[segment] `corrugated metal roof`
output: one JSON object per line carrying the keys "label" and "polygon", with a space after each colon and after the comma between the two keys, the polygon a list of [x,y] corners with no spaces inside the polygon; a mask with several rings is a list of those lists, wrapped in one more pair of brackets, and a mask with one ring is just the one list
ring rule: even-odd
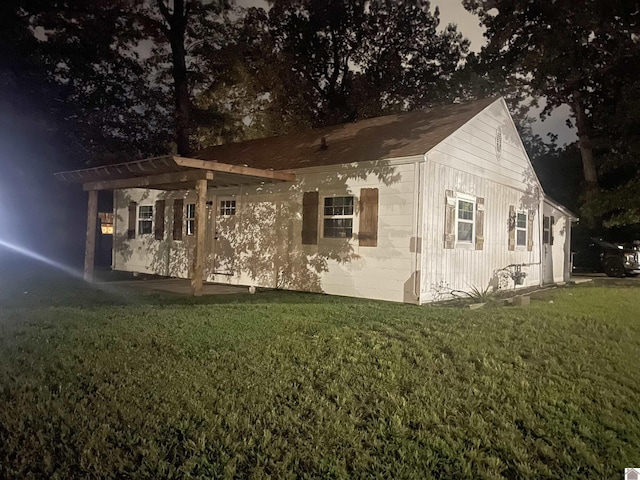
{"label": "corrugated metal roof", "polygon": [[495,98],[433,108],[425,110],[367,119],[356,122],[274,137],[208,147],[192,156],[196,158],[264,169],[283,170],[402,157],[424,154],[450,135],[496,100]]}

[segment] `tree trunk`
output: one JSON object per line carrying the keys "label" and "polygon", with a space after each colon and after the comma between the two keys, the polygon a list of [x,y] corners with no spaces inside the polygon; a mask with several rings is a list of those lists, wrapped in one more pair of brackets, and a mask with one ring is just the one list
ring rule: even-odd
{"label": "tree trunk", "polygon": [[593,152],[589,132],[589,122],[583,106],[580,97],[576,95],[572,106],[576,119],[576,124],[583,168],[584,179],[586,183],[586,193],[588,194],[597,192],[599,189],[599,184],[595,162],[593,156]]}
{"label": "tree trunk", "polygon": [[164,2],[166,0],[158,0],[158,5],[169,27],[165,32],[170,43],[172,55],[172,74],[174,82],[175,120],[177,150],[179,155],[188,156],[190,152],[189,138],[190,122],[189,95],[187,77],[185,39],[187,16],[184,0],[174,0],[172,13]]}
{"label": "tree trunk", "polygon": [[189,96],[185,55],[184,40],[184,30],[179,36],[172,31],[171,46],[172,50],[173,68],[175,111],[176,141],[178,154],[187,157],[190,153],[189,133],[190,127]]}

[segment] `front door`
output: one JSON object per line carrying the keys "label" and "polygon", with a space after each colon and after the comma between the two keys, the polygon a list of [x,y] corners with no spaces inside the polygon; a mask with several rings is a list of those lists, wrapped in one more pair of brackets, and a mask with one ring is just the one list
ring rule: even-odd
{"label": "front door", "polygon": [[217,196],[214,202],[215,209],[214,252],[214,274],[223,275],[234,275],[235,245],[235,236],[237,223],[236,216],[236,201],[235,197]]}

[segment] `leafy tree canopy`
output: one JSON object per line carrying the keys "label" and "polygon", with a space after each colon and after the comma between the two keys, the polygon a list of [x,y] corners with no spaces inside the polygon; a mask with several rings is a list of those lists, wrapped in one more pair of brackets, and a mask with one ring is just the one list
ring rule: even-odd
{"label": "leafy tree canopy", "polygon": [[[583,2],[568,0],[544,1],[520,0],[463,0],[467,9],[477,14],[487,29],[488,44],[481,54],[484,63],[496,71],[519,82],[523,89],[535,98],[547,97],[547,104],[543,116],[561,104],[567,104],[572,110],[572,121],[578,132],[587,202],[583,214],[594,222],[640,221],[639,202],[626,202],[627,197],[614,193],[625,189],[624,184],[632,180],[634,175],[629,176],[632,164],[637,169],[637,145],[631,130],[637,122],[637,110],[629,99],[629,93],[635,91],[640,65],[640,2],[633,0],[587,0]],[[601,199],[612,199],[609,203]]]}
{"label": "leafy tree canopy", "polygon": [[457,90],[449,82],[466,56],[469,44],[453,25],[437,31],[440,22],[438,9],[432,10],[428,0],[399,1],[379,0],[274,0],[268,15],[269,32],[276,50],[286,61],[293,73],[289,80],[296,83],[310,102],[313,125],[328,125],[381,114],[386,112],[419,108],[439,103],[456,96]]}

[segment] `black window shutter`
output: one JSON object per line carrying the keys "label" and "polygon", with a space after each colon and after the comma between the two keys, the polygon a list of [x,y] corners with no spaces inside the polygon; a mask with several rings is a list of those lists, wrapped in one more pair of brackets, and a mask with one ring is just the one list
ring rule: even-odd
{"label": "black window shutter", "polygon": [[516,222],[517,222],[515,206],[511,204],[509,208],[508,229],[508,251],[515,251],[516,239]]}
{"label": "black window shutter", "polygon": [[445,210],[444,233],[444,249],[453,249],[455,246],[455,235],[456,221],[455,217],[456,203],[456,198],[452,190],[445,190]]}
{"label": "black window shutter", "polygon": [[476,197],[476,210],[475,229],[476,233],[475,244],[475,250],[483,250],[484,240],[484,223],[485,203],[485,199],[481,197]]}
{"label": "black window shutter", "polygon": [[378,236],[378,209],[379,193],[377,188],[363,188],[360,190],[359,211],[359,231],[358,236],[359,242],[359,246],[363,246],[376,247]]}
{"label": "black window shutter", "polygon": [[158,200],[155,204],[155,227],[154,232],[156,240],[164,240],[165,220],[165,200]]}
{"label": "black window shutter", "polygon": [[128,228],[127,235],[128,239],[134,239],[136,236],[136,231],[137,209],[137,203],[133,201],[129,203],[129,209]]}
{"label": "black window shutter", "polygon": [[527,223],[527,250],[532,252],[534,244],[533,232],[534,226],[534,217],[535,213],[532,209],[528,212]]}
{"label": "black window shutter", "polygon": [[173,240],[182,240],[183,232],[183,211],[184,199],[175,199],[173,203]]}
{"label": "black window shutter", "polygon": [[313,245],[317,245],[318,239],[318,204],[319,196],[318,192],[305,192],[303,196],[302,228],[302,244]]}

